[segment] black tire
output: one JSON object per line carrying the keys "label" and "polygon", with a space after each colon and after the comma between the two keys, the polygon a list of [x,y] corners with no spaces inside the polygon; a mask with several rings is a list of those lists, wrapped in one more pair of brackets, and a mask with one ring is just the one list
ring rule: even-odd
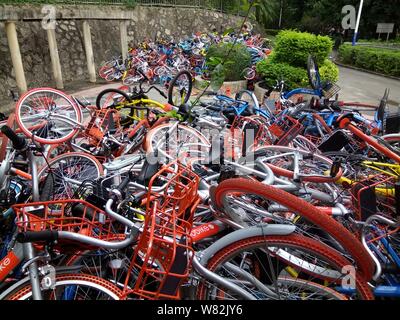
{"label": "black tire", "polygon": [[182,104],[186,104],[189,100],[191,95],[193,84],[193,79],[191,73],[188,71],[184,70],[184,71],[179,72],[170,83],[169,85],[168,94],[168,103],[172,105],[174,105],[174,89],[176,82],[177,84],[178,79],[184,75],[188,77],[189,82],[188,87],[189,85],[188,90],[185,94],[185,98],[183,99]]}
{"label": "black tire", "polygon": [[96,106],[98,110],[101,110],[102,106],[101,105],[101,100],[106,94],[113,93],[119,94],[123,96],[128,102],[132,102],[131,98],[130,98],[126,92],[116,89],[107,89],[103,91],[97,96],[96,102]]}
{"label": "black tire", "polygon": [[317,78],[319,78],[320,78],[319,73],[318,65],[315,59],[312,55],[309,55],[308,59],[307,68],[307,72],[309,80],[311,86],[314,90],[318,90],[321,89],[321,80]]}

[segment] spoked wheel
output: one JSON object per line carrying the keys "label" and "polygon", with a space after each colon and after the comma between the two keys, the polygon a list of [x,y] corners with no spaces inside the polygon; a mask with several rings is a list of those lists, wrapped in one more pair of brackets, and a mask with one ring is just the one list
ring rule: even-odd
{"label": "spoked wheel", "polygon": [[308,76],[311,87],[315,90],[320,90],[321,88],[321,81],[319,72],[318,65],[314,57],[310,55],[308,58],[308,69],[307,67]]}
{"label": "spoked wheel", "polygon": [[180,124],[176,122],[165,123],[158,126],[151,130],[146,136],[145,147],[147,153],[153,153],[157,150],[160,156],[173,160],[174,159],[184,157],[197,157],[202,154],[208,155],[211,146],[209,141],[198,131],[192,128]]}
{"label": "spoked wheel", "polygon": [[[133,254],[133,247],[129,247],[119,251],[101,249],[94,251],[90,251],[78,252],[69,256],[64,263],[68,266],[81,266],[81,272],[104,279],[123,289]],[[132,274],[131,276],[133,280],[136,275]]]}
{"label": "spoked wheel", "polygon": [[18,125],[26,136],[40,143],[47,144],[60,144],[72,138],[79,130],[78,125],[81,124],[82,116],[78,107],[67,95],[60,91],[49,88],[38,88],[30,91],[23,95],[17,103],[15,113]]}
{"label": "spoked wheel", "polygon": [[143,76],[140,74],[131,73],[124,77],[123,82],[124,85],[132,85],[136,83],[139,83],[142,79],[143,81]]}
{"label": "spoked wheel", "polygon": [[[251,237],[234,242],[218,251],[207,263],[206,268],[239,286],[257,299],[264,300],[346,300],[348,297],[335,290],[342,285],[342,269],[351,263],[333,250],[318,242],[302,236],[293,234],[285,236],[267,236]],[[202,281],[198,290],[198,300],[234,300],[239,298],[236,293],[231,292],[227,289],[213,283]],[[373,300],[373,295],[366,281],[360,276],[353,280],[354,294],[350,298],[368,300]],[[327,273],[331,277],[326,277]]]}
{"label": "spoked wheel", "polygon": [[96,106],[98,110],[112,106],[122,105],[124,103],[131,102],[131,98],[129,96],[125,91],[117,89],[106,89],[99,94],[96,99]]}
{"label": "spoked wheel", "polygon": [[[291,194],[268,185],[265,185],[259,182],[245,179],[230,179],[224,181],[218,185],[213,195],[213,205],[221,212],[228,215],[232,219],[241,225],[246,226],[253,226],[267,221],[274,223],[285,224],[289,223],[298,226],[301,233],[335,247],[337,243],[344,249],[340,250],[349,255],[349,259],[353,260],[366,279],[371,279],[374,269],[374,264],[368,253],[357,238],[341,224],[309,203]],[[303,219],[307,222],[297,223],[299,218]]]}
{"label": "spoked wheel", "polygon": [[[43,299],[46,300],[119,300],[122,295],[122,291],[115,285],[103,279],[94,276],[82,274],[66,274],[64,275],[57,275],[55,284],[53,289],[45,290],[42,291]],[[18,289],[3,299],[5,300],[32,300],[32,289],[30,283]]]}
{"label": "spoked wheel", "polygon": [[188,102],[190,98],[192,90],[193,82],[192,76],[189,71],[184,70],[178,73],[170,83],[169,85],[168,98],[168,103],[169,103],[175,106],[180,106]]}
{"label": "spoked wheel", "polygon": [[243,75],[245,79],[250,81],[254,79],[255,79],[256,75],[256,71],[252,68],[245,68],[243,71]]}
{"label": "spoked wheel", "polygon": [[90,155],[82,153],[68,153],[56,157],[41,169],[38,175],[39,179],[44,184],[41,193],[41,200],[43,201],[63,199],[73,199],[76,192],[83,182],[93,182],[104,174],[103,167],[97,159]]}

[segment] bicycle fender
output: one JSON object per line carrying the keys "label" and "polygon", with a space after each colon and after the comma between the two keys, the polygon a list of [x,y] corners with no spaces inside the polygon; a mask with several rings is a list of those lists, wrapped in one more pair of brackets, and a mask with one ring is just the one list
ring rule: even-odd
{"label": "bicycle fender", "polygon": [[241,229],[233,232],[220,239],[203,251],[201,253],[199,257],[201,265],[206,266],[208,262],[217,252],[235,242],[248,238],[260,236],[277,236],[275,235],[283,236],[292,234],[296,230],[296,226],[286,225],[266,225],[262,225]]}

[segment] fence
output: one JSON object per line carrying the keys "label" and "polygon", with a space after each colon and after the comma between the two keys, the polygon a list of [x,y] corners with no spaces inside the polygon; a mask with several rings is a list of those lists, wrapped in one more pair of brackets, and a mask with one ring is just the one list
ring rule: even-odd
{"label": "fence", "polygon": [[236,6],[234,0],[226,1],[228,0],[0,0],[0,4],[69,4],[76,5],[80,4],[101,5],[122,5],[133,6],[137,4],[149,6],[174,6],[178,7],[201,8],[215,10],[221,12],[237,14],[241,15],[244,13],[240,11],[240,6]]}

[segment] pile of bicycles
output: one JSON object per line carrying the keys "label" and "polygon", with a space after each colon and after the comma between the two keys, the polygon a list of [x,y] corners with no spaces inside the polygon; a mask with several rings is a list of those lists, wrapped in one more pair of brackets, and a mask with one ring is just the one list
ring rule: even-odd
{"label": "pile of bicycles", "polygon": [[151,80],[153,84],[159,84],[167,86],[177,73],[184,70],[190,71],[193,76],[200,76],[207,75],[207,67],[205,59],[208,50],[211,45],[223,42],[226,43],[232,43],[237,42],[245,44],[252,56],[252,67],[243,71],[244,79],[253,80],[256,76],[255,67],[256,63],[267,56],[271,51],[263,45],[265,40],[259,35],[252,36],[250,35],[238,37],[229,34],[223,35],[213,34],[198,33],[177,42],[162,40],[152,41],[148,40],[129,50],[128,56],[125,60],[121,57],[115,57],[109,61],[105,62],[99,69],[99,76],[108,81],[122,81],[124,85],[132,85],[143,80],[143,73]]}
{"label": "pile of bicycles", "polygon": [[[189,104],[191,75],[184,72],[175,81],[168,95],[154,85],[144,89],[143,79],[135,88],[107,89],[99,94],[93,106],[57,90],[46,88],[31,90],[20,98],[13,113],[2,123],[0,157],[0,236],[0,299],[13,300],[132,300],[137,299],[238,300],[368,300],[398,297],[400,276],[400,181],[399,116],[387,110],[388,91],[378,106],[364,105],[332,99],[338,89],[334,84],[321,83],[316,61],[310,56],[308,69],[312,88],[286,92],[282,81],[273,89],[282,91],[280,98],[272,103],[267,97],[261,105],[251,91],[241,91],[234,99],[207,91],[211,97],[196,105]],[[170,103],[162,104],[147,97],[148,90],[158,90]],[[292,94],[311,92],[315,97],[309,101],[290,101]],[[375,118],[366,118],[364,110],[375,112]]]}

